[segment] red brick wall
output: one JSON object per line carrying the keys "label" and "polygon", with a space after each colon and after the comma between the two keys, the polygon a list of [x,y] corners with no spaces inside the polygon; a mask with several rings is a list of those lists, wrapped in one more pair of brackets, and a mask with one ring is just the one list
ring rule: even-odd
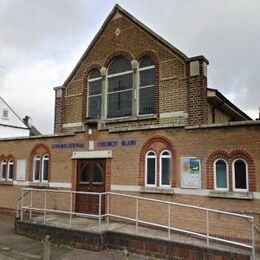
{"label": "red brick wall", "polygon": [[[33,150],[41,144],[50,149],[51,159],[51,173],[50,180],[53,182],[63,182],[68,183],[72,182],[72,190],[75,182],[76,161],[71,159],[73,151],[86,151],[87,147],[74,149],[51,149],[53,143],[66,143],[79,141],[83,141],[87,144],[90,139],[95,140],[95,150],[112,150],[112,159],[107,161],[106,182],[107,185],[106,190],[110,189],[110,183],[113,185],[132,185],[136,186],[143,185],[144,181],[143,161],[145,151],[151,147],[160,151],[166,148],[172,152],[173,160],[172,187],[180,187],[180,157],[196,157],[201,159],[202,173],[202,189],[213,189],[212,176],[213,162],[216,157],[220,156],[228,161],[238,157],[246,160],[248,165],[249,175],[249,190],[260,192],[260,176],[258,173],[260,169],[260,146],[259,125],[254,126],[224,127],[188,130],[184,128],[173,128],[153,130],[132,131],[116,133],[110,133],[107,131],[96,131],[92,137],[84,133],[78,133],[74,135],[55,137],[20,139],[5,141],[0,141],[0,152],[5,158],[11,153],[15,161],[26,158],[27,164],[26,180],[30,180],[31,171],[31,155]],[[185,195],[145,194],[139,192],[138,195],[151,197],[183,203],[192,204],[205,207],[242,212],[252,213],[256,216],[260,215],[260,199],[251,200],[212,198],[207,196]],[[16,208],[16,200],[20,192],[22,186],[9,186],[2,184],[0,187],[0,196],[7,198],[1,201],[0,207],[7,208]],[[118,141],[118,146],[114,147],[97,147],[97,141]],[[122,146],[119,144],[121,140],[135,140],[137,145],[131,146]],[[125,204],[119,203],[118,208]],[[157,213],[153,213],[155,218],[157,217]]]}
{"label": "red brick wall", "polygon": [[[171,49],[160,42],[143,29],[124,16],[116,17],[109,22],[98,39],[81,62],[70,81],[66,82],[64,96],[62,105],[60,100],[56,99],[55,132],[70,132],[77,129],[60,128],[60,124],[84,122],[86,117],[87,97],[87,78],[89,71],[93,68],[107,67],[113,58],[120,54],[131,60],[136,59],[138,62],[143,56],[148,55],[154,60],[156,68],[155,87],[155,113],[158,118],[160,113],[181,112],[185,114],[189,114],[189,124],[203,123],[207,122],[208,110],[206,95],[207,80],[202,74],[202,60],[200,64],[201,68],[201,72],[199,76],[189,77],[189,67],[187,62]],[[107,127],[116,127],[150,125],[164,123],[187,124],[188,120],[187,116],[172,116],[172,117],[143,121],[128,122],[108,124]],[[120,34],[116,37],[115,30],[120,27]],[[60,111],[62,107],[62,114]]]}

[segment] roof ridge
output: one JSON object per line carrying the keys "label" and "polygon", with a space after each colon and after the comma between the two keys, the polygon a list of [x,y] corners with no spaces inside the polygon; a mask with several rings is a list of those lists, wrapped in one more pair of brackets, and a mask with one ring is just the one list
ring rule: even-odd
{"label": "roof ridge", "polygon": [[[81,57],[72,71],[67,78],[63,84],[63,87],[67,84],[76,72],[77,68],[79,67],[81,63],[88,53],[92,48],[97,40],[100,36],[109,22],[113,17],[116,12],[116,11],[120,11],[122,13],[129,19],[151,35],[171,50],[180,57],[186,61],[190,61],[188,60],[192,58],[188,58],[185,54],[175,47],[169,42],[163,38],[140,21],[131,14],[118,4],[116,4],[113,8],[108,15],[100,28],[94,37]],[[204,57],[202,56],[197,56],[200,57]]]}

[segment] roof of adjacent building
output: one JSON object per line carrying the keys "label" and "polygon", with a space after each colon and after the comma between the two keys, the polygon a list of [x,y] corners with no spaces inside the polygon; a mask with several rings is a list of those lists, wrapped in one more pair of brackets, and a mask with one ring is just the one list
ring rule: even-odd
{"label": "roof of adjacent building", "polygon": [[230,115],[235,119],[238,121],[251,120],[253,119],[251,118],[234,104],[229,100],[221,93],[216,89],[210,88],[208,88],[207,94],[207,98],[210,103],[215,107],[220,109],[224,111]]}

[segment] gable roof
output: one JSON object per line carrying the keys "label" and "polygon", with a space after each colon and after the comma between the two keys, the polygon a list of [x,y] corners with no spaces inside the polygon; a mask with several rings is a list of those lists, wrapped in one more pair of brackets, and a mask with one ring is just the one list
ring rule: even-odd
{"label": "gable roof", "polygon": [[207,88],[207,98],[208,100],[213,106],[218,107],[225,111],[229,114],[234,118],[239,121],[249,120],[253,120],[248,115],[241,110],[228,99],[220,92],[216,89],[211,88]]}
{"label": "gable roof", "polygon": [[90,51],[105,29],[116,13],[119,12],[123,14],[125,16],[131,21],[135,24],[140,27],[154,38],[156,39],[165,46],[182,59],[188,62],[193,60],[196,59],[202,59],[206,61],[206,63],[208,63],[207,59],[203,56],[198,56],[190,58],[189,59],[186,55],[160,36],[149,28],[120,6],[120,5],[116,4],[97,33],[84,53],[64,83],[62,87],[68,83],[72,78],[76,72],[79,67],[81,63]]}
{"label": "gable roof", "polygon": [[1,125],[13,127],[28,129],[28,128],[24,123],[23,121],[16,113],[6,101],[1,97],[0,98],[0,99],[5,106],[8,107],[9,111],[10,110],[14,117],[17,121],[18,123],[19,121],[19,125],[12,124],[12,122],[11,122],[8,124],[4,124],[0,123]]}

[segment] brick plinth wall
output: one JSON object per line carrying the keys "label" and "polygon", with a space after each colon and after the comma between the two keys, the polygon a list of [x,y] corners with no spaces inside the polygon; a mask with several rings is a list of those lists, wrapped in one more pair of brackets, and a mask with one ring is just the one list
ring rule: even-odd
{"label": "brick plinth wall", "polygon": [[180,242],[176,242],[147,237],[139,235],[133,235],[111,231],[99,233],[77,230],[61,228],[26,222],[16,221],[15,228],[16,233],[24,235],[37,240],[42,240],[46,234],[51,235],[51,243],[73,246],[78,248],[94,250],[104,250],[105,248],[118,249],[122,250],[127,249],[131,252],[156,257],[171,259],[194,259],[217,260],[226,260],[231,259],[236,260],[249,260],[251,256],[244,254],[236,253],[229,251],[225,251],[214,249],[208,247],[198,246],[190,244],[185,244]]}

